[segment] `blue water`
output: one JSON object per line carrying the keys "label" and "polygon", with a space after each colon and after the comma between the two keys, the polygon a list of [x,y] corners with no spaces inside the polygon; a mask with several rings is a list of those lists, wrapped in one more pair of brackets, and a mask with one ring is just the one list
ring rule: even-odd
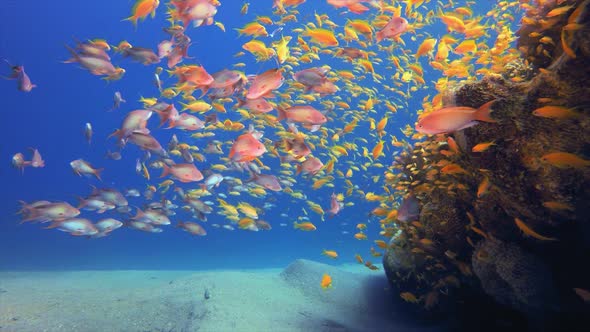
{"label": "blue water", "polygon": [[[67,0],[52,2],[6,0],[0,3],[0,57],[23,66],[37,87],[30,93],[17,92],[14,81],[0,80],[2,115],[0,125],[0,270],[69,269],[195,269],[281,267],[299,257],[330,263],[353,262],[356,252],[378,264],[382,258],[370,257],[369,249],[379,237],[379,223],[368,215],[379,203],[366,201],[357,194],[346,198],[345,202],[354,202],[354,207],[345,207],[341,214],[324,222],[301,201],[283,193],[269,192],[265,198],[252,198],[245,194],[226,199],[233,203],[245,201],[261,208],[265,200],[274,200],[275,207],[261,217],[273,225],[272,231],[249,232],[237,229],[233,231],[211,227],[212,223],[227,224],[222,216],[213,213],[204,225],[209,235],[196,238],[172,226],[164,226],[164,233],[152,234],[123,227],[105,238],[89,239],[42,228],[47,224],[19,223],[18,200],[30,202],[40,200],[77,202],[77,196],[89,196],[92,187],[145,190],[146,180],[135,172],[135,160],[143,154],[136,146],[128,146],[123,151],[123,160],[115,161],[104,158],[106,151],[115,149],[115,141],[107,138],[120,124],[127,112],[141,108],[139,97],[157,97],[159,93],[152,82],[156,65],[145,66],[111,53],[113,63],[127,70],[122,80],[108,83],[73,64],[61,63],[70,57],[64,45],[74,45],[76,40],[103,38],[115,45],[125,39],[133,45],[156,50],[157,44],[169,36],[161,29],[166,26],[164,1],[159,7],[155,19],[148,18],[136,28],[122,19],[129,16],[132,1],[89,1]],[[233,57],[250,38],[238,38],[236,30],[260,15],[271,15],[271,1],[251,1],[248,16],[240,15],[241,1],[225,0],[214,19],[225,24],[226,34],[214,25],[186,30],[193,43],[183,64],[200,63],[211,74],[239,62],[246,62],[246,74],[257,74],[276,66],[273,60],[258,64],[252,56]],[[386,131],[402,139],[400,128],[413,124],[424,96],[437,94],[432,85],[441,74],[424,65],[426,86],[411,94],[406,106],[391,118]],[[290,45],[296,45],[296,34],[289,31],[314,19],[313,12],[328,13],[335,22],[343,26],[347,17],[322,1],[310,0],[299,8],[298,22],[287,24],[283,34],[295,36]],[[311,189],[312,180],[297,175],[296,188],[303,188],[309,199],[321,205],[327,212],[331,192],[343,193],[347,189],[341,179],[336,179],[334,188]],[[38,148],[47,163],[44,168],[26,168],[23,174],[11,167],[11,156],[20,151],[30,158],[29,147]],[[81,157],[97,167],[104,168],[103,182],[74,175],[68,162]],[[369,168],[370,174],[358,173],[350,180],[366,192],[382,193],[379,183],[373,183],[371,176],[383,174],[384,169]],[[351,64],[328,55],[321,55],[321,60],[302,65],[295,70],[325,65],[338,69],[353,69]],[[164,147],[174,132],[184,141],[189,135],[176,130],[158,129],[155,115],[148,126]],[[319,229],[314,232],[295,231],[291,225],[302,213],[301,206],[305,206],[312,221]],[[416,41],[405,35],[406,48],[414,51],[426,32],[438,37],[446,33],[444,26],[435,24],[422,30]],[[369,223],[369,242],[353,239],[356,223]],[[108,112],[115,91],[120,91],[128,102],[115,112]],[[366,137],[370,143],[366,146],[370,151],[377,141],[369,135],[368,124],[357,127],[354,135]],[[96,221],[107,216],[126,219],[113,211],[100,215],[83,210],[81,216]],[[393,163],[393,153],[400,150],[387,143],[385,155],[378,160],[385,165]],[[84,140],[83,129],[86,122],[92,123],[94,134],[91,146]],[[236,138],[239,132],[224,132],[217,130],[215,140],[228,141]],[[323,248],[339,251],[339,261],[333,261],[321,255]],[[266,156],[263,160],[277,176],[280,168],[276,159]],[[389,77],[395,73],[384,68],[390,64],[383,55],[384,64],[375,67],[382,76]],[[207,162],[195,162],[202,171],[218,161],[216,156],[207,156]],[[385,98],[390,95],[380,84],[368,79],[362,84],[371,84]],[[381,102],[372,116],[378,121],[387,110]],[[172,220],[188,221],[190,216],[179,209]],[[360,162],[350,157],[340,159],[337,169],[347,171],[346,160]],[[163,73],[164,86],[171,87],[177,80]],[[160,184],[159,170],[152,170],[151,184]],[[146,199],[130,197],[131,206],[142,206]],[[221,114],[220,118],[238,119],[227,103],[229,114]],[[204,138],[190,143],[203,147],[210,139]],[[0,64],[1,75],[9,74],[8,65]],[[266,128],[265,137],[273,138],[275,129]],[[232,172],[224,174],[247,179],[248,175]],[[342,121],[337,119],[326,125],[342,127]],[[229,145],[223,145],[224,155],[229,152]],[[281,212],[289,214],[289,218],[280,217]],[[490,7],[492,3],[486,2],[480,6]],[[223,184],[216,192],[225,192]],[[320,155],[325,164],[329,160]]]}

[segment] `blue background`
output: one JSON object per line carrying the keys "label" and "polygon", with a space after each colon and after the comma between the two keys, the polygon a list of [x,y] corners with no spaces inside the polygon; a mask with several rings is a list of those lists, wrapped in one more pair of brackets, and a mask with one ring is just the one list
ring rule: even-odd
{"label": "blue background", "polygon": [[[155,19],[148,18],[135,29],[131,23],[121,20],[129,15],[132,2],[63,0],[54,2],[5,0],[0,3],[0,57],[14,64],[21,64],[37,86],[31,93],[18,92],[13,81],[0,80],[0,94],[2,103],[0,126],[0,269],[194,269],[271,267],[284,266],[296,258],[306,258],[334,263],[320,255],[323,248],[337,250],[341,257],[337,263],[352,262],[355,253],[360,253],[367,259],[380,263],[380,258],[369,257],[368,250],[380,229],[374,220],[368,231],[370,242],[354,240],[355,224],[369,221],[368,213],[378,204],[365,202],[359,197],[346,198],[357,205],[345,208],[337,217],[321,222],[312,211],[309,216],[319,229],[314,232],[293,231],[292,225],[304,201],[295,200],[283,193],[268,193],[277,206],[262,217],[274,226],[270,232],[227,231],[204,224],[209,234],[205,237],[195,237],[170,226],[162,233],[154,235],[122,227],[106,238],[92,239],[74,237],[62,232],[42,229],[43,224],[19,224],[18,200],[28,201],[43,200],[77,202],[76,196],[86,196],[91,192],[90,184],[104,187],[145,189],[145,180],[135,173],[135,161],[142,153],[135,147],[124,148],[122,161],[104,159],[106,151],[115,149],[114,141],[106,138],[119,125],[127,112],[140,108],[139,97],[159,96],[152,81],[155,66],[146,67],[110,53],[114,64],[124,67],[127,72],[122,80],[108,83],[73,64],[61,63],[70,57],[63,44],[75,45],[75,40],[102,38],[115,45],[125,39],[133,45],[156,49],[158,43],[169,36],[161,30],[165,25],[165,3],[161,3]],[[210,74],[230,66],[234,63],[247,62],[246,74],[256,74],[274,66],[274,61],[256,63],[251,56],[234,58],[247,38],[238,39],[236,30],[260,15],[271,15],[271,1],[252,1],[248,16],[239,15],[242,2],[225,0],[215,18],[226,25],[227,33],[214,26],[189,28],[187,33],[193,41],[188,54],[194,58],[183,63],[202,63]],[[415,92],[409,107],[390,119],[388,132],[399,135],[399,129],[415,120],[415,113],[425,95],[437,93],[433,89]],[[29,146],[38,148],[47,163],[44,168],[26,168],[24,175],[11,167],[10,158],[19,151],[30,157]],[[292,27],[301,27],[304,22],[314,20],[313,12],[328,13],[333,20],[343,24],[345,19],[323,1],[309,1],[300,7],[299,22]],[[72,173],[69,162],[82,157],[97,167],[104,167],[103,182],[78,177]],[[299,188],[303,188],[310,199],[328,209],[331,187],[313,191],[310,180],[297,176]],[[301,69],[328,64],[335,68],[352,69],[351,65],[329,56],[322,56],[322,61],[301,65]],[[186,137],[178,132],[156,129],[158,120],[152,119],[149,126],[164,146],[173,134]],[[367,191],[381,192],[378,186],[358,174],[353,181]],[[118,110],[109,113],[114,91],[120,91],[127,102]],[[92,123],[94,130],[93,144],[89,146],[82,134],[85,122]],[[394,147],[386,146],[386,156],[379,160],[386,165],[392,164]],[[426,84],[438,78],[425,66]],[[243,195],[240,199],[262,206],[264,199],[251,199]],[[219,215],[211,214],[208,223],[225,223]],[[164,86],[170,87],[176,80],[163,73]],[[238,133],[228,132],[215,139],[232,140]],[[81,216],[96,220],[103,217],[84,210]],[[144,198],[129,198],[130,205],[141,206]],[[358,128],[354,135],[368,136],[368,128]],[[0,74],[9,75],[8,65],[0,64]],[[205,163],[195,163],[200,170],[216,160],[212,158]],[[153,171],[151,184],[159,184],[158,172]],[[405,47],[414,49],[418,46],[407,38]],[[376,174],[363,174],[367,177],[384,173],[382,169],[371,169]],[[278,163],[272,159],[267,162],[278,172]],[[382,117],[385,107],[381,103],[377,107]],[[430,31],[436,36],[442,36],[446,31]],[[179,209],[178,220],[188,220]],[[341,182],[334,191],[345,192]],[[194,143],[204,147],[207,138]],[[279,217],[288,210],[292,218]],[[288,227],[280,227],[278,223],[287,223]],[[295,36],[285,28],[284,33]],[[379,73],[387,77],[393,73]]]}

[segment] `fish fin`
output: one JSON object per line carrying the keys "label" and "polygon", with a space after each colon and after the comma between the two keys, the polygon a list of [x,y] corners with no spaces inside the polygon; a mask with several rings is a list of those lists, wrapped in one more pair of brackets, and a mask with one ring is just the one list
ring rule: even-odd
{"label": "fish fin", "polygon": [[467,123],[460,127],[454,130],[457,131],[462,130],[476,125],[479,123],[476,121],[471,121]]}
{"label": "fish fin", "polygon": [[53,222],[48,226],[43,228],[46,229],[51,229],[56,228],[60,226],[60,222]]}
{"label": "fish fin", "polygon": [[475,120],[479,121],[495,123],[495,122],[498,122],[492,118],[490,114],[494,111],[491,107],[493,103],[497,100],[493,100],[484,104],[478,108],[474,115],[475,119]]}

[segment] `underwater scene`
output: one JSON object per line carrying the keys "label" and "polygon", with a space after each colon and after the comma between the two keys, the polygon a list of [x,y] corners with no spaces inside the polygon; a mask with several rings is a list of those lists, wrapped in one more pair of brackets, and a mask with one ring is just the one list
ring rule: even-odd
{"label": "underwater scene", "polygon": [[32,1],[4,0],[0,2],[0,91],[3,111],[0,126],[0,331],[560,331],[588,331],[590,320],[590,0],[451,0],[176,0]]}

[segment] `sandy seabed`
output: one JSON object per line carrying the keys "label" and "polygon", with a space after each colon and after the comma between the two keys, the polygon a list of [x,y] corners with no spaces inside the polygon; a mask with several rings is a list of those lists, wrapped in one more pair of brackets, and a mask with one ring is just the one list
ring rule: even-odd
{"label": "sandy seabed", "polygon": [[[185,271],[79,271],[57,272],[0,272],[0,332],[11,331],[80,331],[146,331],[186,332],[195,331],[427,331],[440,329],[411,322],[400,313],[396,313],[396,304],[383,273],[370,271],[360,265],[336,267],[306,260],[297,260],[284,269]],[[329,273],[333,279],[333,288],[324,291],[319,285],[323,273]],[[204,298],[207,290],[209,298]]]}

